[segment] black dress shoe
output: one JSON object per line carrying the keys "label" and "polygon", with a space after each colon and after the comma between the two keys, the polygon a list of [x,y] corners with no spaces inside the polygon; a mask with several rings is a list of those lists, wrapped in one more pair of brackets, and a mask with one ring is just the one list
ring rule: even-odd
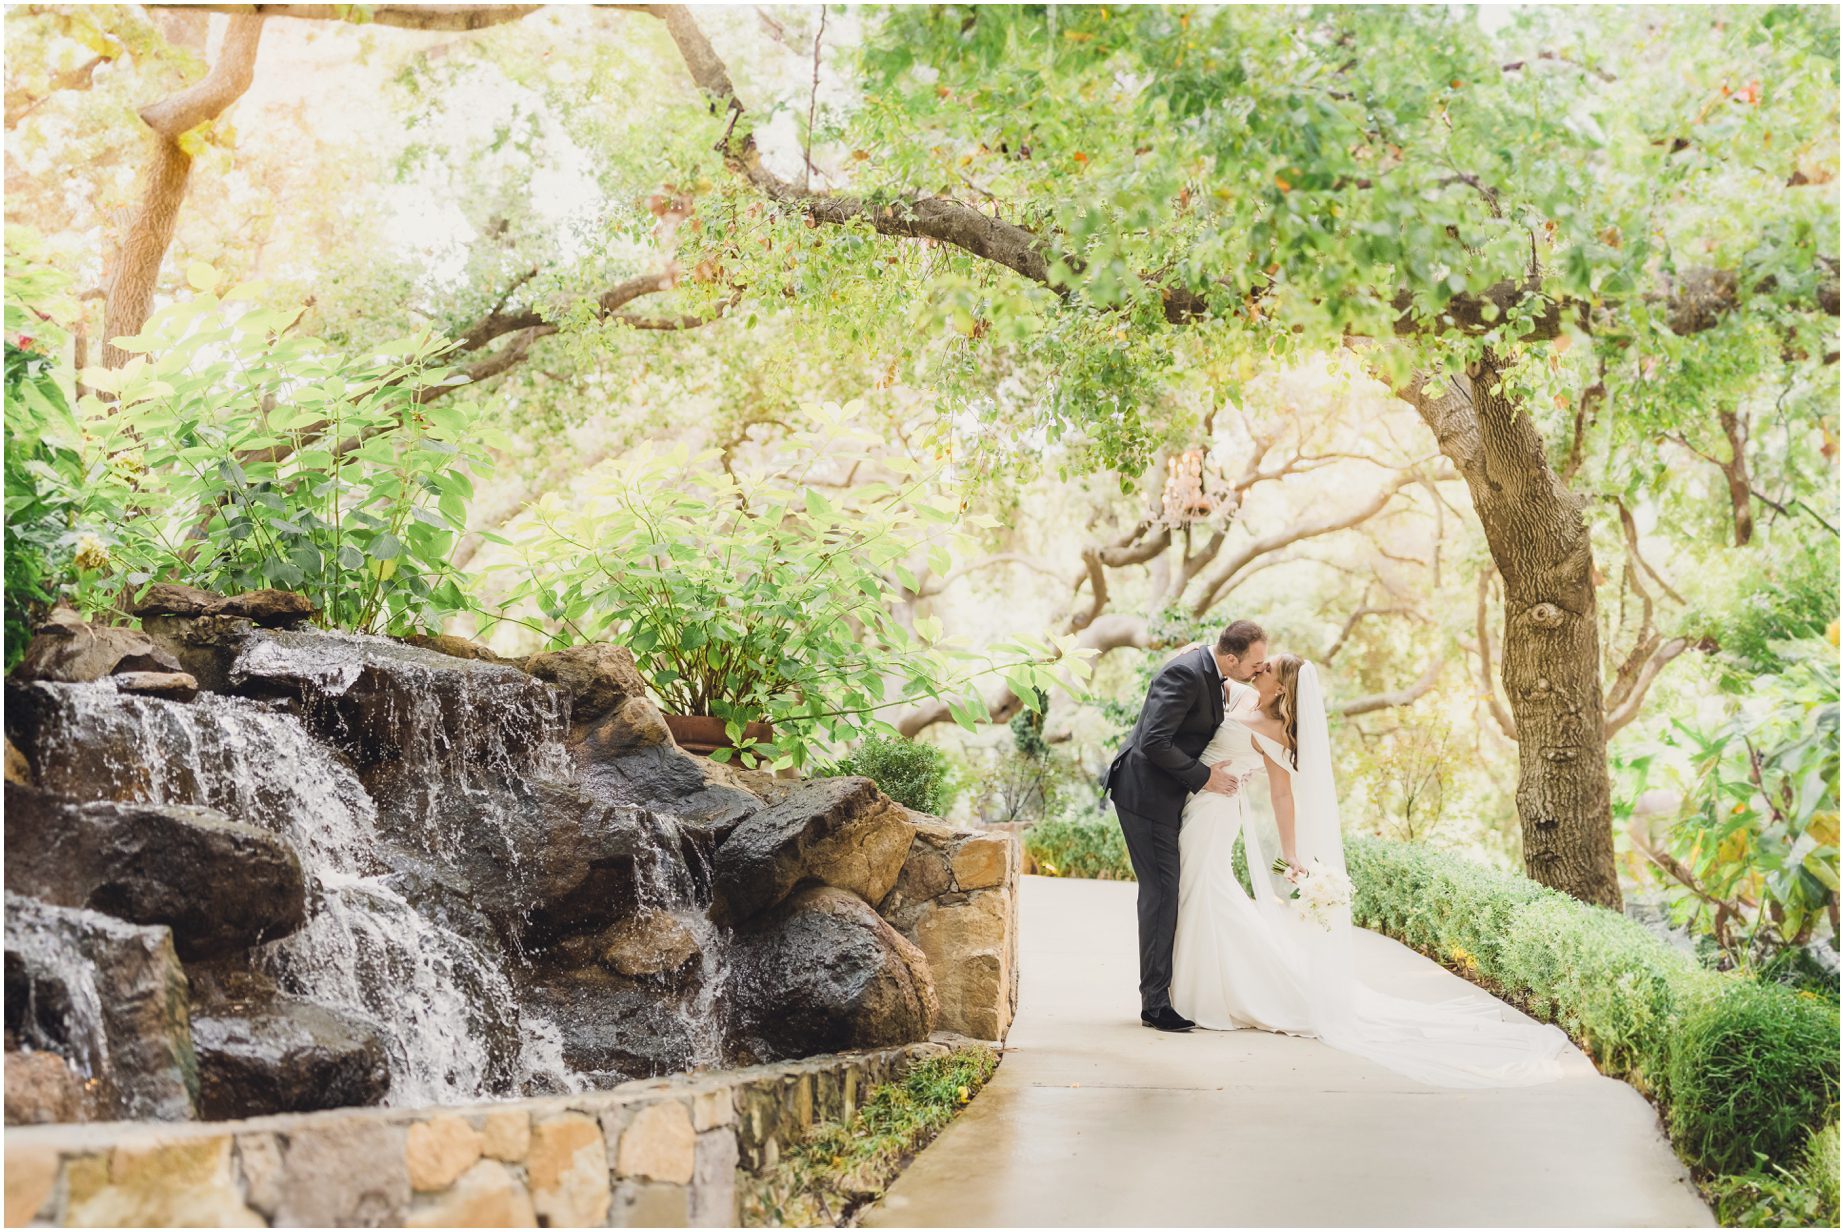
{"label": "black dress shoe", "polygon": [[1142,1012],[1141,1017],[1143,1024],[1162,1031],[1173,1032],[1184,1032],[1192,1030],[1196,1026],[1194,1022],[1180,1015],[1167,1005],[1154,1012]]}

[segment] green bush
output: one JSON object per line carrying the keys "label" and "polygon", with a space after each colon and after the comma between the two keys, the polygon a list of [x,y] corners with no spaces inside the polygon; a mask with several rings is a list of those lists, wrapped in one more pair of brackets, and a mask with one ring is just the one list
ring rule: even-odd
{"label": "green bush", "polygon": [[1026,830],[1024,836],[1025,851],[1038,872],[1044,875],[1109,880],[1135,880],[1134,874],[1119,825],[1112,816],[1096,813],[1054,818],[1039,823]]}
{"label": "green bush", "polygon": [[835,764],[828,773],[835,775],[860,775],[871,778],[886,796],[919,812],[940,816],[953,806],[953,797],[949,781],[947,759],[938,747],[899,737],[871,736],[862,741],[854,751]]}
{"label": "green bush", "polygon": [[1839,1081],[1839,1021],[1835,1010],[1777,986],[1724,980],[1719,992],[1688,1013],[1671,1056],[1671,1133],[1681,1152],[1694,1164],[1711,1172],[1742,1173],[1754,1169],[1759,1161],[1791,1160],[1803,1150],[1810,1135],[1837,1116]]}
{"label": "green bush", "polygon": [[1702,1176],[1726,1222],[1758,1221],[1814,1204],[1822,1222],[1838,1220],[1836,1181],[1820,1187],[1812,1157],[1829,1149],[1835,1178],[1839,1018],[1836,1006],[1812,994],[1707,969],[1636,922],[1554,892],[1516,874],[1494,871],[1423,845],[1347,836],[1355,921],[1421,950],[1568,1031],[1605,1073],[1625,1079],[1660,1103],[1675,1147]]}
{"label": "green bush", "polygon": [[1745,1175],[1719,1178],[1709,1186],[1718,1218],[1725,1227],[1812,1227],[1837,1226],[1839,1207],[1839,1127],[1834,1123],[1811,1136],[1803,1159],[1795,1168],[1758,1171]]}

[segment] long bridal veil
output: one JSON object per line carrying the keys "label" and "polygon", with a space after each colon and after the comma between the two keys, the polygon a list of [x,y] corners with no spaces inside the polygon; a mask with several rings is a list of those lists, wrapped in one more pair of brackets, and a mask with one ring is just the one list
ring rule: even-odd
{"label": "long bridal veil", "polygon": [[[1509,1019],[1498,1003],[1466,996],[1432,1004],[1389,995],[1367,985],[1356,970],[1352,921],[1347,907],[1316,923],[1295,915],[1286,932],[1297,941],[1315,1033],[1333,1046],[1370,1058],[1389,1069],[1434,1085],[1469,1087],[1530,1085],[1560,1077],[1571,1045],[1556,1027]],[[1291,777],[1297,857],[1309,868],[1316,864],[1344,874],[1346,868],[1324,693],[1314,664],[1302,663],[1297,680],[1297,765],[1284,748],[1256,733],[1272,762]],[[1268,881],[1256,891],[1267,890],[1284,901],[1292,888],[1268,871],[1267,862],[1250,851],[1249,875]]]}

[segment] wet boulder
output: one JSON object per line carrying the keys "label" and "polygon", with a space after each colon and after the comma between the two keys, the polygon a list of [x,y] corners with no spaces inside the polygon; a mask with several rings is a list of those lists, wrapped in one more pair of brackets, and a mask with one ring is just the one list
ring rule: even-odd
{"label": "wet boulder", "polygon": [[5,1024],[8,1035],[27,1047],[57,1053],[95,1085],[96,1115],[105,1119],[189,1119],[195,1107],[198,1076],[189,1023],[186,979],[166,928],[135,925],[92,911],[59,907],[8,892],[5,896]]}
{"label": "wet boulder", "polygon": [[202,691],[227,694],[232,688],[229,672],[239,652],[254,630],[254,623],[246,618],[224,615],[197,616],[152,613],[141,615],[142,631],[158,646],[180,664],[185,673],[193,677]]}
{"label": "wet boulder", "polygon": [[564,696],[513,666],[460,658],[378,637],[283,630],[259,631],[244,642],[228,672],[232,686],[251,695],[294,700],[308,729],[346,754],[384,811],[412,821],[445,796],[491,790],[562,767]]}
{"label": "wet boulder", "polygon": [[850,1049],[887,1047],[926,1039],[934,1028],[939,1005],[924,955],[855,895],[832,887],[810,886],[737,933],[729,989],[732,1001],[731,1052],[740,1063],[758,1063]]}
{"label": "wet boulder", "polygon": [[[504,935],[526,945],[544,946],[567,934],[598,931],[634,912],[641,905],[641,869],[651,862],[683,862],[672,825],[640,808],[599,799],[568,782],[540,780],[492,792],[470,795],[453,791],[434,802],[421,832],[421,855],[450,880],[491,891],[475,895],[475,904]],[[411,845],[418,836],[407,832],[398,841]]]}
{"label": "wet boulder", "polygon": [[599,969],[587,969],[543,977],[526,990],[527,1007],[548,1019],[558,1030],[564,1062],[599,1086],[689,1069],[698,1055],[698,1031],[711,1029],[686,1010],[676,996]]}
{"label": "wet boulder", "polygon": [[717,849],[713,864],[713,883],[716,900],[730,921],[744,921],[781,902],[804,879],[845,889],[870,902],[880,902],[896,882],[916,831],[905,810],[884,796],[868,777],[837,777],[807,781],[776,804],[763,807],[741,822]]}
{"label": "wet boulder", "polygon": [[390,1076],[385,1046],[373,1028],[305,1001],[279,998],[260,1005],[208,1004],[196,1007],[191,1021],[200,1074],[200,1112],[208,1119],[226,1119],[381,1103],[389,1091]]}
{"label": "wet boulder", "polygon": [[306,886],[300,862],[288,844],[266,831],[232,821],[217,810],[192,806],[78,801],[9,782],[5,788],[5,880],[7,889],[59,906],[93,909],[135,924],[169,926],[180,958],[191,959],[243,950],[292,933],[305,921]]}
{"label": "wet boulder", "polygon": [[720,764],[685,753],[673,743],[669,729],[655,704],[644,697],[631,697],[595,721],[573,727],[572,748],[583,788],[601,798],[667,812],[704,833],[713,847],[762,806],[762,800],[734,781]]}

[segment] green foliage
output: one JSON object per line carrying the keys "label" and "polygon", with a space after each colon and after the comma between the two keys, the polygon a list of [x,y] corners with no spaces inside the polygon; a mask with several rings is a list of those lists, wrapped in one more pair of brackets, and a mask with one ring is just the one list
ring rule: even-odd
{"label": "green foliage", "polygon": [[743,1227],[846,1226],[859,1208],[879,1197],[912,1156],[937,1135],[989,1080],[999,1061],[995,1051],[974,1047],[912,1064],[896,1082],[877,1086],[849,1119],[821,1122],[785,1151],[770,1169],[749,1181],[740,1197]]}
{"label": "green foliage", "polygon": [[[805,765],[817,743],[895,732],[879,712],[926,698],[947,699],[953,718],[969,729],[988,714],[974,681],[996,671],[1028,703],[1061,681],[1048,669],[1055,662],[1080,679],[1087,667],[1072,638],[999,644],[1011,662],[983,661],[943,636],[939,619],[918,616],[912,630],[897,614],[902,592],[918,587],[918,568],[946,573],[958,535],[959,506],[904,457],[874,455],[877,433],[856,421],[860,406],[810,407],[813,424],[788,438],[775,471],[761,475],[722,469],[717,451],[641,448],[617,460],[600,494],[570,510],[552,495],[535,507],[542,529],[526,541],[527,581],[511,598],[532,597],[557,629],[554,642],[609,636],[631,649],[648,684],[672,712],[722,716],[745,761],[769,760],[775,768]],[[867,474],[848,489],[819,483],[815,469],[853,470],[857,461]],[[775,740],[757,745],[741,735],[746,721],[773,721]]]}
{"label": "green foliage", "polygon": [[474,490],[470,473],[486,466],[481,430],[467,400],[435,394],[458,379],[439,358],[452,345],[429,334],[405,337],[346,359],[315,338],[289,336],[290,315],[258,308],[240,312],[213,294],[217,274],[197,265],[188,274],[197,295],[155,312],[137,337],[117,341],[136,357],[119,370],[86,372],[90,385],[116,397],[112,405],[88,395],[79,402],[108,466],[98,485],[127,514],[111,545],[118,580],[133,589],[155,580],[180,581],[225,593],[267,586],[308,593],[329,625],[368,631],[408,632],[472,606],[448,564]]}
{"label": "green foliage", "polygon": [[1839,1022],[1836,1009],[1774,985],[1724,980],[1688,1012],[1671,1050],[1670,1131],[1681,1153],[1698,1168],[1715,1173],[1744,1173],[1763,1163],[1796,1160],[1810,1134],[1837,1118],[1839,1086]]}
{"label": "green foliage", "polygon": [[1837,539],[1829,536],[1776,553],[1765,546],[1754,565],[1738,582],[1727,601],[1701,612],[1686,628],[1687,636],[1713,638],[1738,682],[1778,672],[1786,665],[1782,643],[1796,646],[1820,637],[1839,614],[1839,555]]}
{"label": "green foliage", "polygon": [[97,540],[87,521],[81,435],[65,390],[68,373],[55,358],[68,339],[48,311],[62,295],[69,280],[35,259],[36,237],[21,229],[9,228],[6,258],[5,345],[5,527],[4,531],[5,667],[9,672],[22,656],[36,624],[52,604],[94,571]]}
{"label": "green foliage", "polygon": [[1707,726],[1676,719],[1663,737],[1623,760],[1631,796],[1655,781],[1678,788],[1683,804],[1667,835],[1671,855],[1657,879],[1675,898],[1678,916],[1715,940],[1728,964],[1751,967],[1776,962],[1783,951],[1804,945],[1835,905],[1839,889],[1839,678],[1836,648],[1823,639],[1770,644],[1781,670],[1744,682],[1722,722]]}
{"label": "green foliage", "polygon": [[[1835,1124],[1838,1114],[1838,1010],[1814,995],[1707,970],[1635,922],[1568,898],[1514,874],[1500,873],[1419,845],[1350,835],[1346,852],[1354,885],[1353,920],[1401,940],[1566,1029],[1605,1073],[1626,1079],[1661,1104],[1676,1149],[1721,1193],[1738,1184],[1732,1175],[1800,1165],[1810,1137]],[[1828,1218],[1837,1219],[1834,1185]]]}
{"label": "green foliage", "polygon": [[953,803],[946,757],[938,747],[899,737],[873,736],[865,739],[849,754],[834,765],[828,773],[839,775],[860,775],[871,778],[888,797],[917,811],[938,816],[949,810]]}
{"label": "green foliage", "polygon": [[1813,1134],[1799,1163],[1794,1168],[1775,1168],[1715,1179],[1708,1187],[1719,1220],[1724,1227],[1815,1227],[1836,1226],[1839,1209],[1839,1128],[1835,1123]]}
{"label": "green foliage", "polygon": [[1135,876],[1118,822],[1109,814],[1090,813],[1054,817],[1031,826],[1023,835],[1025,850],[1036,871],[1044,875],[1109,880],[1134,880]]}

